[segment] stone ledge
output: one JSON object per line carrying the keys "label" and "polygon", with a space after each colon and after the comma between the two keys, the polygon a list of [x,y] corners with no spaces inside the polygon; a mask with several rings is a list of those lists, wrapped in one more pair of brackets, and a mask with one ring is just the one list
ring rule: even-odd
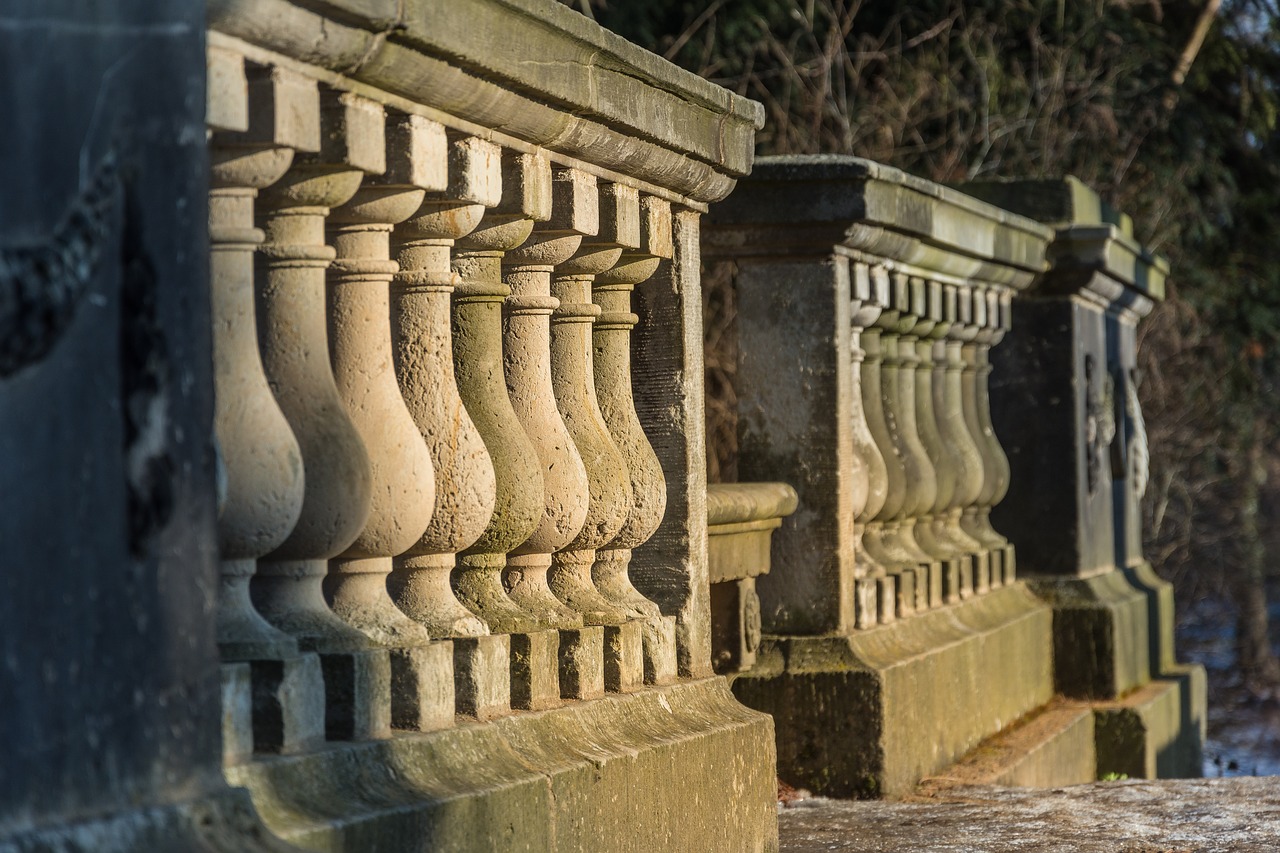
{"label": "stone ledge", "polygon": [[723,679],[714,678],[576,704],[545,712],[514,714],[486,724],[461,724],[453,729],[426,734],[399,734],[391,740],[334,746],[310,755],[264,759],[227,771],[232,783],[247,786],[267,825],[288,841],[311,850],[577,851],[642,850],[776,851],[772,725],[770,719],[735,702]]}
{"label": "stone ledge", "polygon": [[1187,666],[1182,678],[1154,681],[1120,700],[1096,705],[1098,777],[1114,773],[1134,778],[1196,777],[1202,773],[1202,720],[1195,716],[1197,706],[1203,707],[1205,681],[1203,669],[1198,666]]}
{"label": "stone ledge", "polygon": [[887,625],[841,637],[773,637],[765,642],[758,667],[734,681],[734,692],[744,703],[774,715],[778,736],[779,776],[786,783],[830,796],[855,797],[895,796],[910,793],[922,777],[941,771],[986,738],[1048,702],[1052,696],[1051,611],[1020,583]]}

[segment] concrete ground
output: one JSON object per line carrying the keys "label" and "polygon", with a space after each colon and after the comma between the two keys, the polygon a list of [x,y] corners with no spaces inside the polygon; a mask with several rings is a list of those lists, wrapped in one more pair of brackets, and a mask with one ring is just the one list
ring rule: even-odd
{"label": "concrete ground", "polygon": [[918,797],[909,802],[800,800],[779,808],[782,853],[888,853],[892,851],[928,851],[932,853],[1144,853],[1272,853],[1280,850],[1280,777],[1241,778],[1108,782],[1049,789],[983,787],[952,788],[936,797]]}

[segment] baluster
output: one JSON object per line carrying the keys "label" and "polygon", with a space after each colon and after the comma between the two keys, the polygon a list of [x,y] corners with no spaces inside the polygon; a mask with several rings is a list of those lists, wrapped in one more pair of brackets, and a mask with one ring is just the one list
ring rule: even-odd
{"label": "baluster", "polygon": [[472,546],[490,526],[498,493],[495,468],[480,432],[463,402],[455,370],[452,292],[459,280],[450,258],[452,245],[478,227],[487,208],[497,206],[502,196],[502,155],[499,147],[474,137],[454,136],[449,139],[448,188],[442,193],[432,193],[416,215],[394,229],[400,271],[392,292],[392,320],[396,370],[406,405],[426,440],[436,474],[436,505],[431,522],[419,542],[395,562],[388,584],[394,600],[405,613],[425,625],[433,636],[453,638],[456,707],[458,712],[485,719],[508,712],[511,705],[511,640],[507,634],[490,634],[488,625],[459,601],[452,583],[458,553]]}
{"label": "baluster", "polygon": [[354,543],[332,562],[323,587],[331,607],[338,616],[374,641],[391,649],[392,679],[392,723],[398,728],[425,730],[451,724],[454,713],[451,644],[432,644],[427,629],[398,610],[388,594],[387,579],[394,558],[414,546],[427,528],[435,505],[435,476],[429,449],[405,404],[394,372],[391,339],[390,285],[399,265],[390,259],[391,229],[420,210],[427,189],[442,190],[447,184],[447,154],[444,127],[419,117],[400,115],[387,123],[387,170],[382,179],[368,180],[350,201],[330,213],[326,229],[337,255],[328,275],[328,310],[332,366],[338,390],[370,456],[372,495],[369,519]]}
{"label": "baluster", "polygon": [[393,230],[398,270],[390,290],[394,364],[405,405],[427,444],[436,478],[435,501],[430,523],[418,542],[395,560],[387,584],[397,606],[436,637],[475,638],[489,635],[488,625],[458,602],[450,582],[456,553],[472,545],[488,525],[495,503],[495,473],[484,442],[461,401],[454,372],[451,297],[458,276],[451,269],[450,251],[455,241],[477,227],[486,209],[498,203],[501,193],[500,151],[496,146],[470,136],[448,141],[447,190],[430,194],[418,212]]}
{"label": "baluster", "polygon": [[289,172],[265,194],[261,219],[267,239],[258,255],[259,344],[265,369],[280,406],[299,441],[306,476],[301,518],[288,538],[262,561],[252,587],[253,600],[270,621],[298,638],[303,647],[320,652],[326,687],[326,731],[330,738],[379,737],[390,732],[390,665],[387,653],[341,620],[328,608],[321,590],[329,559],[345,551],[360,534],[370,513],[370,462],[362,439],[346,413],[332,374],[326,325],[325,273],[335,254],[324,242],[325,220],[331,208],[343,204],[357,192],[366,172],[381,172],[385,166],[383,111],[376,103],[345,93],[325,92],[320,154],[297,158]]}
{"label": "baluster", "polygon": [[[912,285],[924,287],[927,315],[933,322],[931,329],[927,322],[916,327],[920,337],[914,345],[918,361],[915,373],[915,400],[918,434],[934,473],[935,489],[932,500],[924,503],[914,531],[919,543],[941,568],[941,576],[930,587],[930,606],[957,602],[960,597],[962,565],[968,562],[964,555],[940,530],[941,509],[954,497],[956,472],[951,460],[951,446],[944,441],[934,405],[935,394],[934,383],[937,372],[934,357],[936,342],[947,334],[950,324],[944,300],[946,293],[940,281],[912,279]],[[951,314],[955,315],[953,298]]]}
{"label": "baluster", "polygon": [[949,450],[950,463],[954,468],[954,481],[950,497],[939,511],[937,532],[939,537],[949,542],[964,559],[958,592],[962,599],[971,595],[980,578],[989,577],[988,557],[984,546],[961,528],[961,510],[975,502],[982,488],[982,456],[964,421],[961,378],[963,366],[961,351],[964,341],[969,340],[978,332],[972,323],[972,287],[947,285],[947,312],[951,320],[945,339],[935,342],[935,368],[934,405],[943,446]]}
{"label": "baluster", "polygon": [[[238,132],[216,132],[211,139],[210,250],[216,433],[225,477],[225,497],[217,525],[220,565],[216,637],[224,662],[248,662],[252,708],[252,722],[235,719],[235,701],[228,705],[227,751],[233,760],[243,757],[233,742],[260,751],[295,752],[309,748],[323,739],[324,689],[318,657],[299,653],[297,641],[266,621],[253,606],[249,586],[260,558],[282,544],[295,525],[303,505],[303,468],[298,444],[268,385],[258,348],[254,300],[254,252],[266,237],[253,223],[256,194],[286,174],[296,150],[319,147],[319,126],[306,120],[319,115],[309,104],[319,97],[314,84],[280,69],[255,68],[248,80],[241,57],[214,49],[209,60],[240,85],[238,102],[231,105],[240,116]],[[231,664],[234,674],[244,670]]]}
{"label": "baluster", "polygon": [[[1010,464],[992,424],[989,390],[989,380],[991,372],[990,349],[1001,342],[1010,326],[1012,306],[1012,291],[993,288],[987,292],[988,312],[991,328],[989,341],[978,348],[977,416],[982,432],[987,442],[993,467],[991,492],[988,496],[985,491],[978,513],[979,523],[989,535],[989,540],[1001,555],[1001,573],[998,584],[1006,585],[1014,582],[1016,569],[1015,551],[1011,543],[991,525],[990,516],[991,509],[1003,500],[1009,489],[1010,477]],[[993,573],[993,585],[998,582]]]}
{"label": "baluster", "polygon": [[506,382],[513,407],[535,448],[542,466],[544,494],[543,514],[537,530],[507,557],[507,585],[512,599],[538,619],[539,625],[569,630],[583,626],[582,616],[559,600],[549,589],[547,576],[553,552],[569,544],[581,531],[588,508],[588,483],[586,470],[555,403],[550,354],[550,317],[560,303],[551,296],[551,279],[555,266],[571,257],[578,249],[584,235],[597,233],[599,217],[596,177],[575,169],[557,169],[554,175],[552,217],[545,225],[537,225],[533,234],[523,245],[503,257],[504,280],[513,292],[504,305],[504,363]]}
{"label": "baluster", "polygon": [[968,430],[975,440],[982,457],[982,486],[977,498],[962,514],[962,528],[981,543],[987,551],[991,586],[1001,585],[1006,574],[1006,560],[1011,564],[1012,556],[1007,541],[992,528],[989,519],[990,507],[994,505],[996,494],[1001,490],[1000,471],[1002,463],[1007,471],[1007,461],[994,438],[994,432],[990,425],[989,400],[986,391],[990,364],[987,354],[995,336],[999,318],[998,296],[992,312],[992,292],[986,288],[975,288],[973,303],[975,325],[977,330],[972,340],[961,347],[964,366],[962,376],[964,417]]}
{"label": "baluster", "polygon": [[530,632],[538,627],[534,617],[511,600],[501,580],[507,553],[526,541],[541,521],[544,489],[539,458],[513,408],[506,387],[503,363],[502,306],[511,289],[502,281],[501,268],[504,253],[521,245],[531,234],[534,222],[549,219],[551,203],[549,162],[533,155],[507,155],[503,163],[502,202],[484,217],[477,228],[455,242],[452,265],[460,279],[453,293],[453,337],[454,369],[462,402],[484,441],[495,471],[495,509],[479,539],[459,556],[455,586],[459,599],[498,633]]}
{"label": "baluster", "polygon": [[864,548],[871,559],[884,566],[895,579],[896,616],[908,616],[915,611],[916,555],[906,550],[892,533],[906,499],[906,475],[901,454],[890,433],[885,410],[884,327],[893,327],[899,311],[889,307],[888,292],[889,282],[887,272],[881,267],[872,267],[871,272],[872,283],[885,294],[884,308],[862,332],[860,342],[864,357],[862,365],[862,403],[866,422],[879,456],[885,465],[885,496],[878,510],[870,515],[863,534]]}
{"label": "baluster", "polygon": [[[601,666],[600,681],[617,690],[631,683],[637,673],[643,678],[642,630],[622,603],[604,597],[592,578],[597,550],[614,539],[625,524],[633,504],[627,465],[611,436],[599,407],[594,376],[593,324],[602,310],[590,300],[593,277],[616,266],[625,247],[639,247],[639,208],[637,191],[618,184],[607,184],[599,189],[600,228],[596,237],[584,241],[574,256],[556,267],[551,290],[560,303],[551,318],[551,346],[553,385],[558,408],[583,462],[588,479],[589,505],[583,528],[571,542],[553,555],[549,586],[562,602],[582,615],[586,629],[561,637],[573,656],[562,668],[563,689],[571,695],[589,695],[596,690],[596,665]],[[600,637],[602,658],[597,665],[594,643]]]}
{"label": "baluster", "polygon": [[452,268],[461,277],[453,296],[454,365],[463,402],[485,442],[496,474],[496,502],[491,522],[474,546],[461,553],[454,583],[460,600],[487,622],[492,630],[511,635],[511,701],[517,708],[546,708],[559,702],[558,665],[559,633],[508,596],[503,576],[509,553],[525,543],[540,527],[546,502],[541,459],[514,409],[505,380],[502,306],[512,290],[501,280],[504,254],[526,242],[536,222],[548,220],[552,210],[551,167],[545,157],[507,153],[503,160],[501,203],[470,234],[455,243]]}
{"label": "baluster", "polygon": [[884,456],[877,445],[869,424],[863,386],[866,352],[861,345],[865,330],[878,319],[887,301],[887,278],[873,275],[866,264],[856,263],[853,268],[855,305],[851,323],[851,378],[854,409],[850,422],[854,451],[864,469],[866,485],[862,504],[855,514],[856,531],[854,545],[855,584],[866,587],[865,592],[855,592],[856,607],[855,624],[860,629],[873,627],[876,623],[892,621],[896,613],[896,579],[888,575],[888,570],[867,549],[864,538],[867,525],[883,510],[889,491],[889,474]]}
{"label": "baluster", "polygon": [[631,583],[628,570],[633,550],[648,540],[660,525],[666,506],[666,480],[658,459],[640,423],[632,391],[631,334],[639,319],[631,310],[632,290],[655,273],[662,259],[673,255],[671,210],[668,202],[648,195],[640,201],[640,247],[635,250],[625,249],[617,265],[595,276],[592,299],[602,310],[593,328],[595,385],[602,416],[628,470],[633,502],[621,531],[597,553],[591,576],[605,598],[621,603],[633,618],[643,622],[644,671],[648,680],[654,683],[674,678],[675,616],[664,616],[657,605],[642,595]]}

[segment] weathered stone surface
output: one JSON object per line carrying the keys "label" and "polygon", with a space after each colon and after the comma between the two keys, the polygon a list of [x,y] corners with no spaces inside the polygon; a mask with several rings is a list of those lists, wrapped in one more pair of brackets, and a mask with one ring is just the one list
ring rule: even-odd
{"label": "weathered stone surface", "polygon": [[282,0],[249,3],[212,0],[209,12],[210,28],[309,61],[485,127],[495,128],[531,144],[595,162],[706,202],[722,198],[752,165],[754,131],[763,124],[763,108],[657,58],[559,4],[527,0],[488,0],[464,5],[415,2],[373,11],[364,4],[327,2],[323,13]]}
{"label": "weathered stone surface", "polygon": [[1061,786],[1095,781],[1100,774],[1095,749],[1095,712],[1088,704],[1057,700],[988,739],[947,769],[922,781],[919,791],[928,796],[941,796],[948,789],[973,785],[994,785],[1036,787]]}
{"label": "weathered stone surface", "polygon": [[811,799],[779,812],[780,848],[788,853],[881,853],[932,850],[968,853],[1199,853],[1203,851],[1265,851],[1280,848],[1280,802],[1274,778],[1233,778],[1212,780],[1128,781],[1082,785],[1048,790],[989,787],[965,787],[951,790],[938,799],[899,803],[854,803]]}
{"label": "weathered stone surface", "polygon": [[705,850],[725,853],[776,851],[774,778],[757,770],[773,761],[771,720],[736,703],[721,679],[708,679],[581,703],[546,712],[514,714],[487,725],[465,725],[448,732],[398,736],[390,741],[334,746],[308,756],[246,765],[228,771],[233,784],[247,785],[270,828],[287,840],[313,850],[351,849],[482,851],[662,851]]}
{"label": "weathered stone surface", "polygon": [[775,716],[778,741],[779,778],[793,786],[835,796],[895,796],[910,792],[921,778],[943,770],[984,739],[1046,703],[1053,694],[1049,608],[1017,584],[950,606],[841,638],[766,638],[756,668],[733,682],[734,692],[744,703]]}
{"label": "weathered stone surface", "polygon": [[1196,720],[1187,718],[1186,711],[1196,707],[1196,688],[1203,695],[1203,671],[1196,668],[1187,680],[1155,680],[1117,701],[1096,704],[1098,772],[1100,778],[1110,774],[1122,774],[1129,777],[1146,779],[1199,776],[1202,771],[1202,733]]}

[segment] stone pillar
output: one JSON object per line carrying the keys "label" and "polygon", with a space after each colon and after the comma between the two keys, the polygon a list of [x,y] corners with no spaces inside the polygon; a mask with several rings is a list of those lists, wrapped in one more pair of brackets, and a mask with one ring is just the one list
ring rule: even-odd
{"label": "stone pillar", "polygon": [[389,659],[367,637],[338,618],[324,601],[322,586],[328,560],[349,548],[364,527],[370,512],[370,462],[361,437],[348,416],[334,380],[329,353],[325,299],[325,273],[335,254],[325,243],[324,224],[331,208],[347,202],[358,190],[366,172],[380,173],[385,167],[384,116],[381,106],[350,94],[325,91],[321,113],[321,145],[318,154],[298,157],[286,175],[264,194],[259,217],[267,237],[258,255],[259,344],[268,380],[301,448],[305,483],[302,512],[290,536],[262,561],[251,588],[255,604],[272,623],[297,637],[303,647],[320,652],[326,686],[326,732],[330,738],[380,737],[390,732]]}
{"label": "stone pillar", "polygon": [[706,497],[705,413],[700,275],[700,213],[694,209],[673,206],[673,257],[633,291],[633,307],[639,319],[632,340],[633,391],[639,420],[659,459],[667,485],[667,507],[662,524],[646,543],[634,550],[629,574],[638,589],[666,613],[677,618],[677,664],[680,677],[710,676],[711,640],[709,581],[706,558]]}
{"label": "stone pillar", "polygon": [[[222,75],[238,82],[228,94],[236,103],[223,105],[240,115],[240,129],[215,132],[211,140],[211,181],[209,215],[215,409],[214,422],[226,484],[218,526],[220,578],[217,619],[218,641],[225,667],[224,749],[229,761],[237,761],[253,750],[295,752],[314,746],[324,737],[324,688],[317,656],[299,653],[297,641],[263,619],[250,600],[250,585],[258,560],[282,544],[296,524],[303,506],[303,467],[299,445],[270,390],[259,353],[254,298],[254,253],[265,237],[254,225],[254,205],[258,191],[279,181],[292,163],[295,151],[319,148],[318,92],[314,84],[281,69],[254,66],[246,78],[245,64],[238,55],[223,52],[210,55]],[[252,708],[252,722],[240,718],[246,703]]]}
{"label": "stone pillar", "polygon": [[672,257],[672,223],[670,203],[652,196],[642,197],[639,210],[639,247],[625,250],[616,266],[597,275],[593,287],[593,301],[602,309],[593,329],[595,385],[603,419],[625,462],[631,484],[632,506],[620,532],[598,551],[591,575],[605,597],[623,604],[632,618],[643,623],[644,679],[650,683],[665,683],[676,677],[675,616],[664,616],[658,606],[634,589],[628,571],[633,549],[643,544],[657,529],[665,512],[667,484],[657,457],[638,419],[632,388],[631,348],[632,332],[639,319],[631,310],[631,295],[635,287],[653,275],[662,259]]}
{"label": "stone pillar", "polygon": [[427,190],[443,190],[447,184],[447,154],[444,127],[416,116],[387,116],[387,169],[380,179],[368,179],[350,201],[329,213],[326,233],[337,255],[328,272],[328,322],[332,366],[339,393],[370,457],[372,508],[362,533],[331,565],[323,589],[334,613],[376,643],[391,649],[392,721],[397,728],[426,730],[452,724],[454,712],[451,643],[432,644],[427,628],[403,614],[390,599],[386,585],[393,559],[418,543],[434,512],[436,483],[430,453],[404,402],[393,367],[389,289],[399,264],[389,259],[391,230],[419,210]]}

